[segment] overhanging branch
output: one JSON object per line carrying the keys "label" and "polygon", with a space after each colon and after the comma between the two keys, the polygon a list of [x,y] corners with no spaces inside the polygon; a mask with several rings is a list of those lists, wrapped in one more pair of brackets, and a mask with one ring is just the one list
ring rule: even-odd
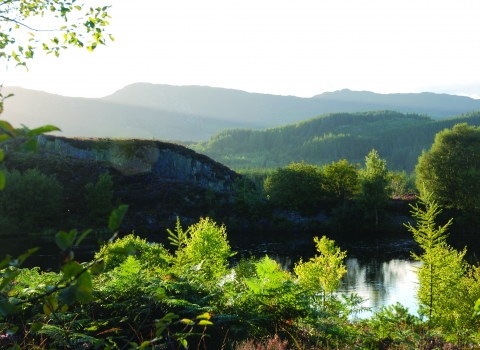
{"label": "overhanging branch", "polygon": [[11,18],[1,15],[0,14],[0,18],[4,20],[4,21],[11,22],[15,23],[26,28],[36,32],[48,32],[59,31],[56,29],[36,29],[29,26],[21,22]]}
{"label": "overhanging branch", "polygon": [[7,1],[0,2],[0,6],[5,5],[5,4],[14,2],[14,0],[5,0]]}

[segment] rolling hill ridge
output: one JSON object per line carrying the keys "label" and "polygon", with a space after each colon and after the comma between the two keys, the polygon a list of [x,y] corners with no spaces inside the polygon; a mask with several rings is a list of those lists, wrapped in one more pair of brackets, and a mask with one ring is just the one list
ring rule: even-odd
{"label": "rolling hill ridge", "polygon": [[480,112],[472,112],[456,117],[437,120],[426,116],[411,113],[407,114],[391,111],[373,111],[368,112],[344,113],[331,113],[301,122],[263,130],[243,129],[228,129],[215,134],[210,140],[188,145],[194,149],[236,170],[256,168],[273,168],[285,166],[292,162],[304,162],[321,165],[344,159],[363,165],[366,156],[373,148],[377,150],[382,158],[386,158],[388,167],[393,170],[413,171],[422,150],[430,148],[434,140],[435,134],[458,123],[466,123],[480,127]]}
{"label": "rolling hill ridge", "polygon": [[4,87],[2,91],[4,95],[12,93],[16,96],[5,100],[5,110],[2,117],[17,126],[23,124],[33,127],[45,124],[53,124],[61,128],[63,136],[94,137],[119,137],[191,141],[207,140],[216,133],[224,129],[241,128],[264,129],[299,122],[325,113],[344,112],[357,112],[388,109],[406,113],[426,114],[437,119],[447,118],[474,110],[480,110],[480,101],[466,97],[442,94],[425,93],[415,94],[389,94],[385,95],[364,91],[356,91],[344,90],[325,93],[309,98],[252,93],[236,90],[198,86],[176,86],[141,83],[137,83],[124,87],[111,95],[101,98],[88,98],[68,97],[15,87]]}

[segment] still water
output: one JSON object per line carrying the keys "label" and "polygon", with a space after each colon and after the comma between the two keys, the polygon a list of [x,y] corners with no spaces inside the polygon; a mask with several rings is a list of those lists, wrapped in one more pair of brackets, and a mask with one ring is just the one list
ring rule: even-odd
{"label": "still water", "polygon": [[[418,308],[416,300],[416,295],[418,279],[415,271],[422,264],[417,261],[394,259],[384,259],[377,257],[368,259],[349,258],[345,259],[345,264],[347,268],[347,273],[342,279],[338,294],[347,294],[354,293],[362,297],[365,301],[362,306],[371,308],[371,312],[362,312],[356,316],[360,318],[367,318],[383,306],[391,305],[398,302],[407,308],[411,314],[417,314]],[[297,260],[293,259],[289,256],[273,255],[269,257],[274,259],[285,269],[292,269],[293,265]]]}
{"label": "still water", "polygon": [[[372,308],[372,311],[378,310],[381,306],[394,304],[398,302],[407,307],[411,313],[416,314],[418,308],[415,297],[417,286],[417,277],[414,270],[419,267],[420,263],[415,261],[376,257],[371,258],[347,258],[345,262],[347,269],[347,273],[342,280],[341,286],[338,292],[346,294],[355,293],[365,299],[363,306]],[[23,239],[8,239],[0,241],[0,258],[3,259],[7,253],[15,257],[23,253],[28,249],[34,247],[40,247],[39,251],[25,261],[24,267],[40,266],[45,270],[58,271],[59,251],[52,239],[47,243],[43,237]],[[299,257],[274,253],[274,249],[269,249],[268,256],[277,261],[285,269],[292,270],[294,263],[299,261]],[[84,242],[82,250],[76,250],[75,257],[77,261],[90,261],[98,248],[98,244]],[[357,316],[361,318],[368,318],[373,312],[364,312]],[[259,257],[264,256],[267,251],[257,252],[253,255]]]}
{"label": "still water", "polygon": [[[398,302],[409,309],[409,313],[416,314],[418,309],[416,301],[416,293],[418,280],[415,270],[420,266],[420,262],[415,261],[392,259],[387,261],[383,261],[375,259],[365,261],[361,261],[355,258],[347,258],[345,262],[347,267],[347,273],[342,280],[342,284],[339,291],[343,293],[355,293],[365,299],[363,306],[370,307],[373,311],[377,310],[382,306],[394,304]],[[371,312],[365,312],[357,316],[362,318],[371,316]]]}

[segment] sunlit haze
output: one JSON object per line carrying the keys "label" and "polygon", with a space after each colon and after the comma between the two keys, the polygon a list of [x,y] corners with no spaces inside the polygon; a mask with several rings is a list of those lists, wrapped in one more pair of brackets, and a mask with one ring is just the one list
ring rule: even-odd
{"label": "sunlit haze", "polygon": [[342,89],[365,90],[381,93],[432,91],[477,97],[480,93],[480,20],[480,1],[470,0],[443,1],[393,0],[348,0],[280,1],[223,0],[207,1],[96,0],[87,2],[98,5],[112,4],[110,33],[117,39],[93,53],[77,49],[64,50],[59,58],[44,55],[40,50],[29,63],[29,73],[23,67],[3,69],[0,81],[5,86],[17,86],[71,96],[98,97],[108,95],[129,84],[139,82],[178,85],[199,85],[238,89],[252,92],[309,97],[323,92]]}

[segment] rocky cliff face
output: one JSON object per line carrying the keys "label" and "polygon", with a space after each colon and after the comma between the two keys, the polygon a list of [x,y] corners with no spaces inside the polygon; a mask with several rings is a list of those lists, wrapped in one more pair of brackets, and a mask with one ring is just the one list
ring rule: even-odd
{"label": "rocky cliff face", "polygon": [[212,217],[220,223],[226,223],[234,212],[234,182],[240,175],[207,157],[183,146],[171,143],[150,140],[128,139],[122,140],[100,139],[79,139],[49,136],[38,136],[39,151],[35,153],[17,151],[22,140],[4,144],[5,159],[2,164],[9,170],[16,169],[22,173],[31,168],[36,168],[43,174],[54,177],[62,186],[62,214],[54,224],[56,228],[89,228],[99,224],[91,220],[90,205],[86,199],[87,192],[86,187],[89,183],[96,184],[101,175],[107,173],[111,176],[113,184],[112,207],[127,203],[129,207],[120,230],[121,235],[132,232],[159,242],[166,240],[166,228],[174,228],[178,216],[184,226],[198,221],[200,217]]}
{"label": "rocky cliff face", "polygon": [[161,178],[191,183],[204,188],[211,188],[218,192],[231,192],[234,180],[241,175],[207,157],[185,147],[176,144],[150,140],[140,140],[136,139],[124,140],[98,139],[82,139],[47,136],[40,136],[37,143],[44,149],[57,153],[61,156],[68,156],[80,159],[108,162],[124,174],[152,173]]}

